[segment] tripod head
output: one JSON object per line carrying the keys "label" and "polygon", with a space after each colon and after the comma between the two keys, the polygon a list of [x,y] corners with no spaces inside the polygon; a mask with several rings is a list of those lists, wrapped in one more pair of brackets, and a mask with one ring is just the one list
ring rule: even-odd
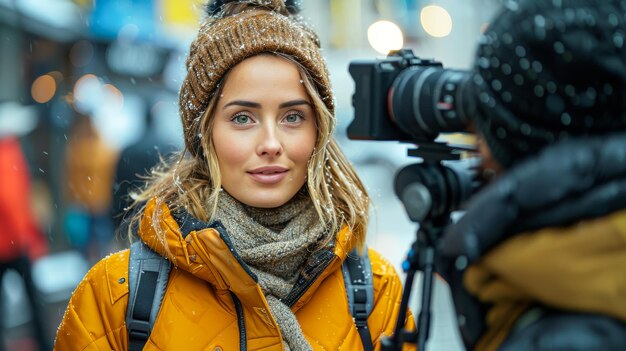
{"label": "tripod head", "polygon": [[[403,264],[403,268],[407,275],[395,331],[393,336],[382,341],[382,350],[390,351],[401,350],[404,343],[418,343],[418,350],[424,350],[429,335],[431,314],[431,301],[433,286],[433,279],[437,242],[440,235],[450,222],[451,213],[459,208],[481,185],[476,176],[479,160],[475,158],[454,161],[436,158],[426,159],[423,163],[410,165],[400,170],[395,178],[394,185],[395,193],[403,204],[410,219],[419,224],[415,240]],[[408,331],[403,328],[414,277],[417,271],[423,271],[421,309],[418,315],[418,331]]]}

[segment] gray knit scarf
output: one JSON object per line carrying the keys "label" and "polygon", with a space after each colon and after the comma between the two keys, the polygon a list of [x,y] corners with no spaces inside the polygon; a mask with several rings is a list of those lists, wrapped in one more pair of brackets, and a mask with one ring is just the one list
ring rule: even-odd
{"label": "gray knit scarf", "polygon": [[242,259],[258,277],[259,284],[266,298],[272,314],[281,330],[286,350],[313,350],[306,340],[294,314],[289,307],[280,300],[286,298],[292,289],[300,271],[307,259],[330,234],[320,221],[309,196],[299,193],[289,202],[278,208],[268,209],[248,207],[233,198],[223,190],[219,197],[218,205],[215,217],[222,222],[230,236],[237,252]]}

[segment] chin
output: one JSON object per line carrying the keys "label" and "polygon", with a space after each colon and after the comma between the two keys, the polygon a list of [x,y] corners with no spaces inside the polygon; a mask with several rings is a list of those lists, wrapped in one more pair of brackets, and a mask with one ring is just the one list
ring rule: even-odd
{"label": "chin", "polygon": [[259,208],[264,208],[268,209],[280,207],[286,203],[290,200],[290,198],[284,199],[283,198],[277,199],[266,199],[268,198],[262,199],[257,198],[255,199],[251,199],[251,201],[240,201],[243,203],[249,206]]}
{"label": "chin", "polygon": [[250,193],[243,193],[236,194],[230,193],[234,198],[245,205],[258,208],[267,208],[267,209],[280,207],[289,201],[295,194],[291,194],[291,197],[287,194],[269,194],[266,192],[252,192],[253,196],[249,196]]}
{"label": "chin", "polygon": [[298,187],[277,187],[273,188],[253,187],[242,187],[234,188],[232,192],[225,188],[233,198],[248,206],[268,209],[280,207],[290,201],[298,192],[302,186]]}

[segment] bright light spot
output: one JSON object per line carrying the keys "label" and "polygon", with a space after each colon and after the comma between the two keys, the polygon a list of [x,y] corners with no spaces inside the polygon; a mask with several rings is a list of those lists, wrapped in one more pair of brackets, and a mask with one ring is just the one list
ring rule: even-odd
{"label": "bright light spot", "polygon": [[75,106],[78,110],[80,112],[88,114],[93,113],[97,106],[102,100],[102,88],[99,80],[94,74],[87,74],[78,79],[74,86],[73,93],[75,100]]}
{"label": "bright light spot", "polygon": [[76,99],[83,101],[87,100],[90,94],[88,93],[92,93],[96,90],[99,90],[100,84],[99,80],[95,75],[91,74],[87,74],[78,79],[78,80],[75,84],[73,93]]}
{"label": "bright light spot", "polygon": [[37,78],[33,83],[31,89],[31,93],[33,100],[39,103],[45,103],[51,100],[56,92],[56,82],[54,78],[50,75],[46,74]]}
{"label": "bright light spot", "polygon": [[425,6],[421,11],[420,18],[423,29],[431,36],[440,38],[449,35],[452,29],[452,20],[450,14],[442,7],[434,5]]}
{"label": "bright light spot", "polygon": [[368,39],[371,46],[377,51],[386,55],[392,50],[398,50],[402,48],[403,44],[403,35],[401,30],[395,23],[388,21],[377,21],[368,27]]}
{"label": "bright light spot", "polygon": [[94,124],[99,132],[107,143],[117,149],[122,149],[139,139],[144,131],[143,126],[144,121],[142,117],[147,113],[144,99],[139,96],[128,93],[123,96],[123,105],[121,99],[121,93],[119,93],[117,88],[108,84],[102,85],[102,102],[97,107],[92,116]]}
{"label": "bright light spot", "polygon": [[108,104],[112,111],[121,111],[124,105],[124,97],[120,90],[111,84],[106,84],[102,86],[103,90],[103,97]]}

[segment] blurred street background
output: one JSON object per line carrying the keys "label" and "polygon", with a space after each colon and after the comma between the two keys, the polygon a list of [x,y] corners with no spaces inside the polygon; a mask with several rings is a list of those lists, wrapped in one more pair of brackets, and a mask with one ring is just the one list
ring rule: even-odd
{"label": "blurred street background", "polygon": [[[0,196],[12,202],[23,202],[30,213],[23,221],[29,222],[33,248],[23,265],[8,267],[0,283],[0,350],[49,350],[69,296],[89,267],[105,255],[127,247],[127,237],[115,231],[120,219],[112,215],[125,206],[123,197],[130,187],[141,183],[136,173],[144,174],[161,156],[182,147],[182,130],[177,109],[177,94],[185,73],[184,64],[187,52],[203,14],[204,0],[0,0],[0,163]],[[472,64],[477,39],[500,4],[497,0],[301,0],[302,15],[319,33],[336,97],[338,127],[335,136],[365,182],[373,201],[368,244],[382,252],[399,270],[418,227],[408,219],[393,192],[393,177],[400,167],[418,161],[405,156],[408,146],[395,142],[352,141],[347,138],[346,129],[353,117],[351,98],[355,86],[347,70],[350,60],[382,58],[389,49],[412,48],[417,56],[436,59],[449,68],[468,69]],[[428,350],[462,350],[446,285],[437,281],[433,304],[434,319]],[[414,313],[419,307],[419,282],[417,278],[411,304]],[[8,179],[3,169],[21,167],[18,179]],[[2,255],[6,250],[0,248],[0,263],[16,258]],[[10,162],[9,154],[23,161],[23,167]],[[32,272],[32,284],[22,278]],[[12,240],[6,238],[0,245],[13,245]]]}

